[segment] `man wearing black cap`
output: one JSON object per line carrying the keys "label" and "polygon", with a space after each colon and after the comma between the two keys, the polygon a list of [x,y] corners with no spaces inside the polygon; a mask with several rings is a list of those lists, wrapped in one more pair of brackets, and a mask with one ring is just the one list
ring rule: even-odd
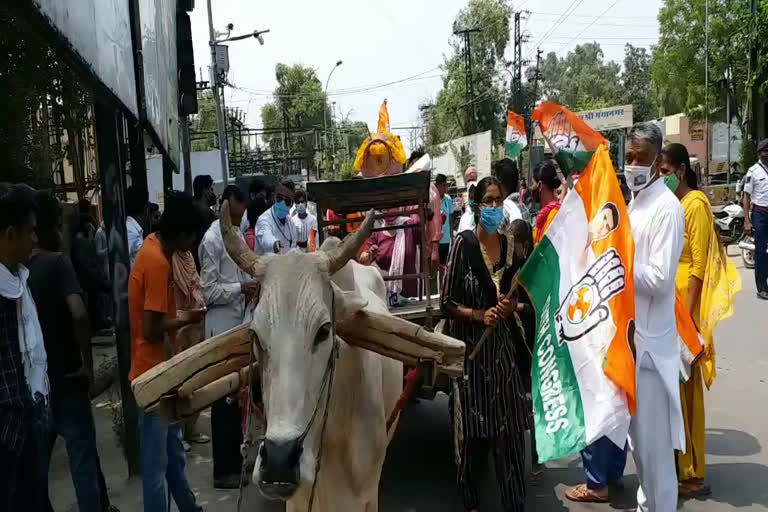
{"label": "man wearing black cap", "polygon": [[748,170],[745,179],[743,201],[743,206],[746,213],[751,211],[751,215],[745,215],[745,232],[753,234],[755,241],[755,275],[758,299],[768,300],[768,256],[766,252],[768,248],[768,138],[760,141],[757,147],[758,162]]}

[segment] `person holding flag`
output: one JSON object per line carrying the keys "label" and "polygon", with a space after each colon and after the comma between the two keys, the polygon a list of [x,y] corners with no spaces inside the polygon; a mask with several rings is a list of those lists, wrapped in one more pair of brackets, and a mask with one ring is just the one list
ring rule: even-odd
{"label": "person holding flag", "polygon": [[629,206],[629,215],[635,246],[634,275],[636,313],[635,326],[637,411],[631,421],[629,442],[637,468],[639,483],[637,498],[639,512],[664,512],[677,510],[678,489],[675,466],[674,450],[686,450],[679,386],[680,356],[675,308],[676,301],[675,278],[684,243],[685,219],[680,203],[661,178],[662,146],[663,138],[660,128],[655,123],[639,123],[630,130],[627,141],[625,173],[633,198]]}
{"label": "person holding flag", "polygon": [[563,184],[553,160],[541,162],[534,172],[535,184],[533,191],[544,207],[536,222],[536,249],[519,276],[520,283],[532,299],[537,315],[537,333],[534,354],[533,393],[538,454],[542,463],[581,451],[587,482],[566,492],[568,500],[583,502],[608,502],[608,484],[621,480],[626,460],[625,446],[634,402],[634,364],[630,347],[634,308],[632,276],[633,245],[625,203],[603,139],[566,108],[543,102],[531,116],[538,121],[554,153],[567,165],[581,161],[582,177],[560,205],[555,192]]}
{"label": "person holding flag", "polygon": [[[466,344],[465,377],[458,380],[458,401],[463,407],[452,408],[454,422],[461,422],[463,438],[459,447],[458,481],[466,510],[477,511],[479,506],[477,474],[479,467],[486,463],[489,451],[493,452],[503,511],[523,512],[525,504],[525,431],[528,427],[524,384],[521,372],[523,354],[526,350],[522,332],[513,314],[517,307],[516,298],[506,296],[512,285],[516,250],[498,230],[503,219],[503,197],[501,185],[496,178],[489,176],[478,181],[473,199],[473,209],[476,227],[458,233],[452,244],[441,294],[441,309],[447,319],[447,334],[461,340]],[[480,340],[487,328],[493,328],[486,344],[478,348]]]}

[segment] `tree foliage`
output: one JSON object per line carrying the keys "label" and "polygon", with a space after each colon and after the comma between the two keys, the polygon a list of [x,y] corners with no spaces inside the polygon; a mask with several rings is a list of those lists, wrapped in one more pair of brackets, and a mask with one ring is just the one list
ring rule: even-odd
{"label": "tree foliage", "polygon": [[198,94],[198,113],[192,117],[190,125],[190,131],[192,135],[191,147],[192,151],[206,151],[218,148],[217,122],[215,101],[212,91],[206,90]]}
{"label": "tree foliage", "polygon": [[[276,80],[278,84],[274,92],[275,100],[262,108],[262,121],[265,129],[282,130],[286,127],[306,130],[306,135],[290,136],[291,153],[302,155],[309,159],[313,158],[315,146],[314,129],[322,129],[330,118],[330,110],[322,84],[314,69],[299,64],[289,65],[278,63],[275,69]],[[282,134],[267,134],[265,138],[270,151],[288,151],[283,146]]]}
{"label": "tree foliage", "polygon": [[[433,104],[422,110],[427,125],[426,144],[429,151],[433,152],[436,145],[456,137],[492,129],[494,142],[499,142],[503,139],[505,128],[504,114],[506,102],[504,52],[509,43],[510,17],[514,12],[509,0],[470,0],[468,6],[461,10],[454,21],[454,31],[465,29],[479,28],[481,32],[471,33],[472,79],[474,98],[470,103],[467,96],[467,73],[464,56],[464,40],[462,36],[454,35],[450,42],[451,49],[442,66],[443,88],[439,91]],[[473,106],[476,118],[472,119]]]}
{"label": "tree foliage", "polygon": [[626,44],[620,88],[621,104],[632,104],[634,121],[645,121],[658,118],[658,111],[653,100],[651,84],[651,54],[644,48],[637,48],[630,44]]}

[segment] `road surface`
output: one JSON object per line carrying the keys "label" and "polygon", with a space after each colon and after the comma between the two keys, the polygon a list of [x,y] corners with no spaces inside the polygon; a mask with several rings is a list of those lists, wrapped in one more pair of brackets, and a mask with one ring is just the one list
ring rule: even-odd
{"label": "road surface", "polygon": [[[768,347],[766,341],[768,330],[768,302],[756,300],[753,273],[742,268],[743,291],[736,297],[735,316],[720,325],[716,336],[718,377],[712,389],[706,394],[708,479],[713,491],[709,499],[682,501],[680,510],[695,512],[768,511],[768,454],[762,448],[768,441]],[[380,510],[384,512],[442,512],[463,510],[456,488],[446,398],[442,397],[433,402],[422,401],[407,408],[404,419],[390,448],[381,483]],[[579,505],[568,502],[564,497],[564,490],[583,481],[580,459],[574,458],[549,464],[541,481],[529,488],[527,510],[541,512],[633,510],[636,506],[634,497],[637,484],[633,462],[629,456],[624,491],[613,491],[611,504]],[[140,481],[135,479],[126,480],[125,467],[111,431],[110,418],[106,400],[96,402],[101,457],[114,503],[124,512],[141,510]],[[210,445],[199,445],[189,455],[188,474],[199,501],[209,512],[233,512],[237,493],[212,490]],[[52,461],[51,496],[56,510],[73,510],[74,496],[66,464],[66,453],[59,441]],[[246,488],[243,511],[277,512],[284,510],[284,506],[263,501],[253,486]],[[484,511],[501,510],[490,464],[484,484]],[[207,431],[209,422],[204,416],[199,423]]]}

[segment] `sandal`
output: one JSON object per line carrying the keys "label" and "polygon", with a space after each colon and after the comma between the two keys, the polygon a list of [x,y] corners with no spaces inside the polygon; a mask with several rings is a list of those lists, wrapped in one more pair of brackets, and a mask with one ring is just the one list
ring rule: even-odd
{"label": "sandal", "polygon": [[587,487],[586,484],[582,484],[567,491],[565,494],[568,499],[575,502],[588,503],[609,503],[609,498],[608,494],[604,495],[601,495]]}
{"label": "sandal", "polygon": [[712,494],[711,487],[702,481],[679,482],[678,492],[681,497],[704,497]]}

